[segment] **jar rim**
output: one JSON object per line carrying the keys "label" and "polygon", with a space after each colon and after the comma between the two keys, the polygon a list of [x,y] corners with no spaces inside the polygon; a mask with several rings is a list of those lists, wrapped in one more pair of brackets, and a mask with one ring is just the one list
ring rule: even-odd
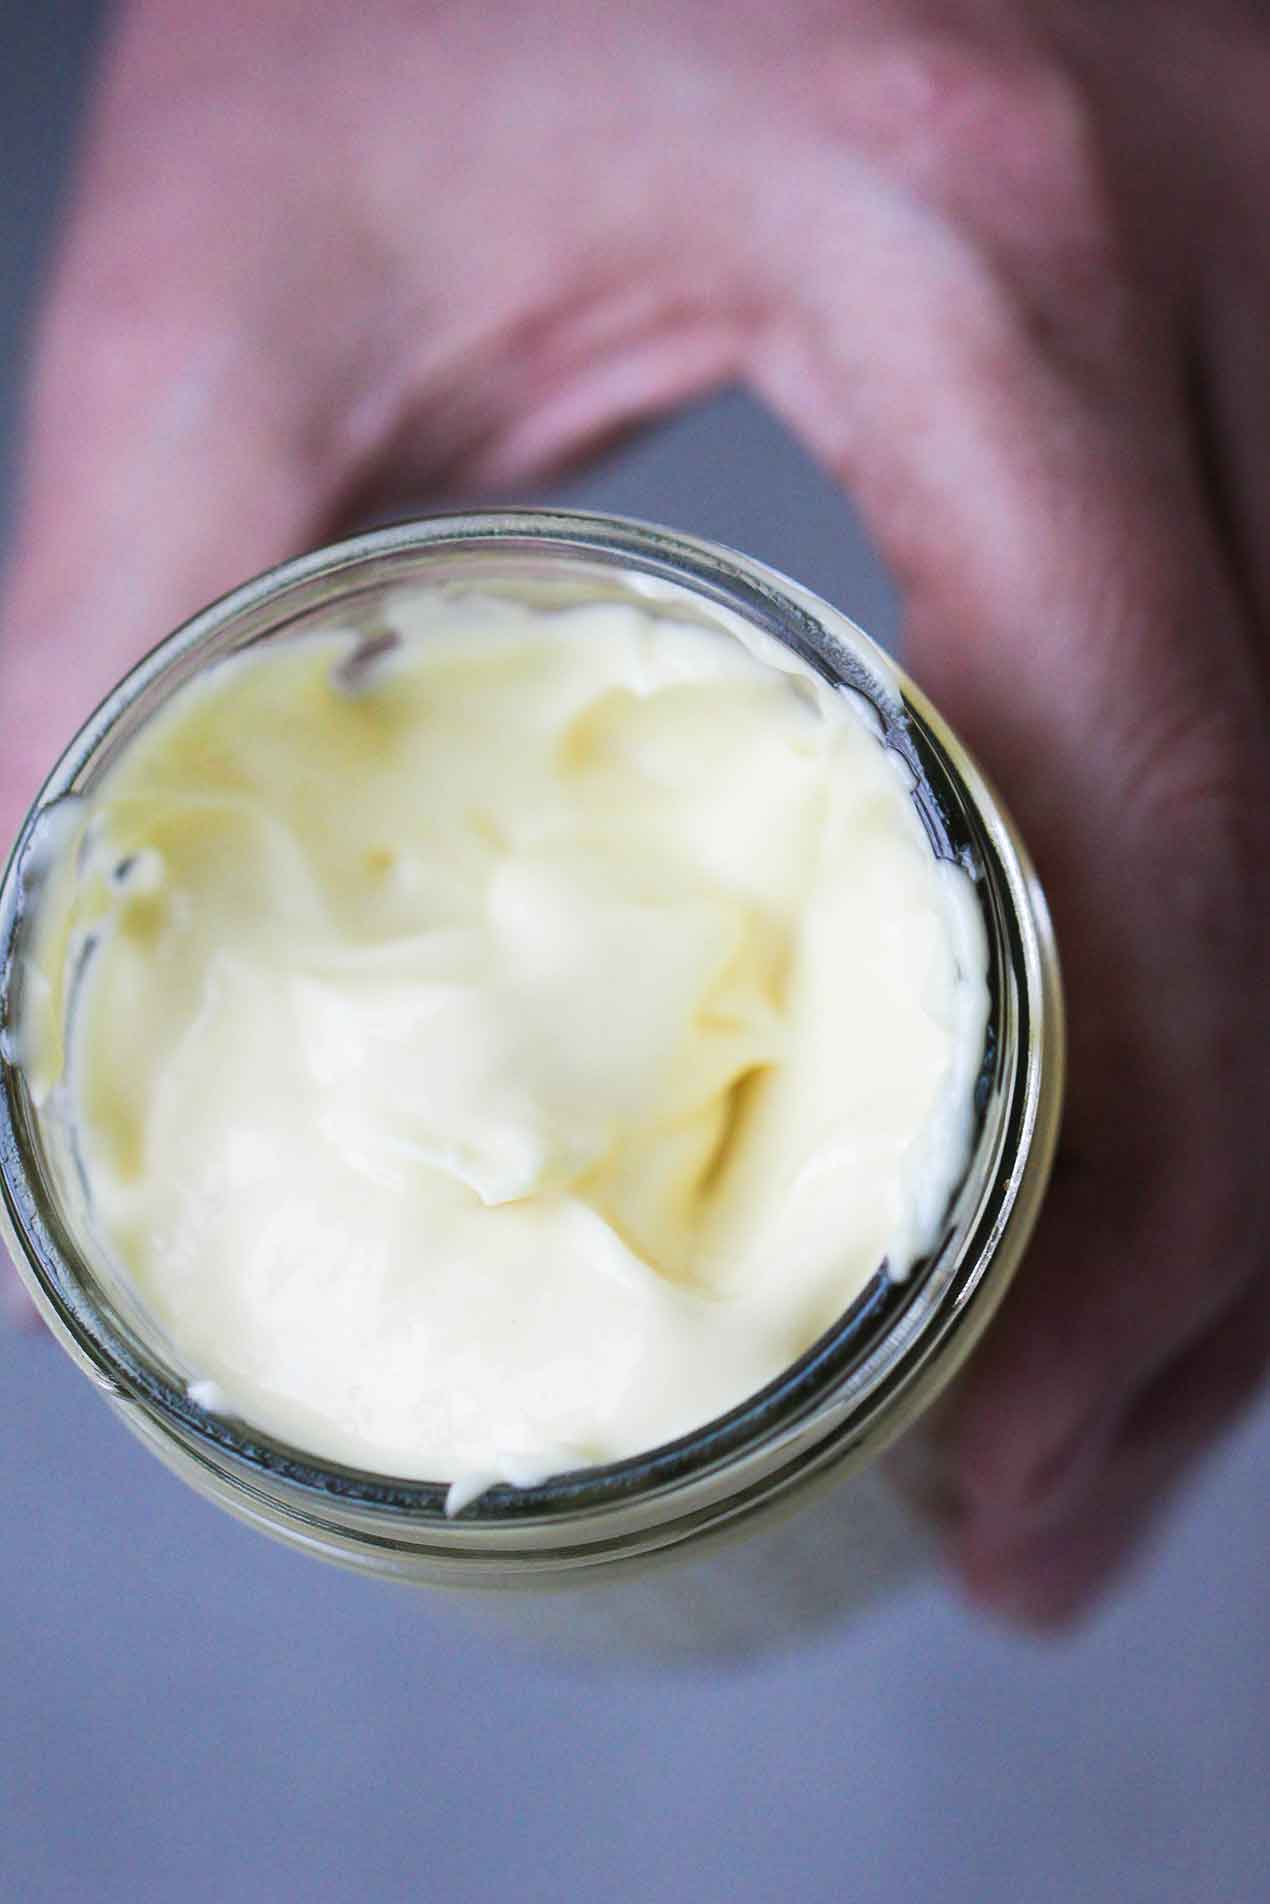
{"label": "jar rim", "polygon": [[169,635],[124,678],[79,730],[36,798],[11,852],[0,893],[0,1027],[15,1024],[24,907],[23,866],[38,819],[92,780],[147,694],[165,697],[207,660],[392,580],[427,580],[428,562],[474,556],[505,565],[519,556],[660,580],[733,613],[790,648],[834,685],[864,695],[914,775],[915,800],[937,853],[972,865],[997,967],[983,1061],[993,1080],[961,1191],[973,1187],[963,1235],[953,1228],[927,1262],[897,1282],[881,1269],[839,1319],[789,1367],[757,1393],[677,1440],[624,1460],[553,1477],[532,1488],[495,1484],[455,1517],[445,1515],[446,1483],[396,1479],[327,1462],[199,1405],[108,1304],[48,1193],[24,1080],[10,1037],[0,1053],[0,1218],[21,1274],[63,1345],[113,1398],[146,1418],[147,1438],[166,1433],[197,1463],[251,1495],[283,1488],[294,1512],[334,1510],[389,1529],[404,1519],[466,1549],[489,1534],[504,1548],[534,1529],[582,1541],[597,1525],[640,1509],[632,1540],[646,1539],[648,1514],[675,1522],[680,1533],[782,1491],[804,1467],[873,1454],[929,1401],[967,1354],[1005,1290],[1037,1211],[1056,1141],[1062,1070],[1061,1001],[1052,935],[1042,895],[1015,829],[971,757],[897,665],[846,616],[773,569],[726,547],[628,518],[589,512],[487,509],[436,515],[369,532],[282,564],[226,595]]}

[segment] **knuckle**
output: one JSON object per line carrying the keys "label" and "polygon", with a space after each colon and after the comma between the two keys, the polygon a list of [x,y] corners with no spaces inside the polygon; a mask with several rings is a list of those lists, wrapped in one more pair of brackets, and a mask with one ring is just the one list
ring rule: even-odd
{"label": "knuckle", "polygon": [[1108,180],[1094,109],[1084,88],[1047,53],[987,54],[935,41],[906,51],[916,136],[926,142],[934,183],[942,182],[980,212],[1002,216],[1013,204],[1017,215],[1056,241],[1102,243],[1111,220]]}
{"label": "knuckle", "polygon": [[837,134],[970,241],[999,276],[1040,313],[1091,325],[1124,322],[1121,308],[1130,271],[1114,174],[1095,100],[1077,75],[1044,45],[997,47],[943,30],[912,35],[866,62],[842,54],[825,62],[818,82]]}

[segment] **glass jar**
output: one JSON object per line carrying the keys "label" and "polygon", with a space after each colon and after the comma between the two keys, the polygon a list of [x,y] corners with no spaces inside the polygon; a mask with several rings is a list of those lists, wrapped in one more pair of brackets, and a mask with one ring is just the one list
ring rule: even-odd
{"label": "glass jar", "polygon": [[[1014,827],[972,760],[914,686],[845,616],[769,568],[715,544],[600,515],[490,511],[439,517],[375,532],[288,563],[222,599],[170,637],[124,680],[73,741],[28,815],[1,888],[0,1224],[16,1264],[52,1331],[131,1429],[182,1477],[243,1519],[305,1551],[396,1581],[456,1589],[506,1589],[523,1609],[529,1588],[591,1588],[585,1595],[535,1596],[537,1625],[572,1633],[602,1629],[673,1652],[746,1648],[842,1613],[909,1563],[915,1537],[871,1464],[934,1401],[974,1347],[1012,1277],[1037,1214],[1054,1150],[1061,1096],[1063,1018],[1055,952],[1044,900]],[[55,1103],[36,1105],[18,1058],[28,949],[60,827],[144,722],[199,669],[237,649],[332,620],[373,630],[383,593],[407,582],[509,592],[547,606],[603,597],[709,624],[735,615],[786,645],[830,682],[864,697],[913,778],[913,797],[934,851],[972,873],[987,937],[990,1010],[977,1091],[975,1148],[937,1249],[901,1283],[880,1272],[836,1324],[778,1379],[740,1406],[670,1446],[524,1489],[496,1485],[453,1519],[445,1514],[446,1483],[409,1482],[317,1460],[198,1404],[181,1361],[95,1254],[72,1136]]]}

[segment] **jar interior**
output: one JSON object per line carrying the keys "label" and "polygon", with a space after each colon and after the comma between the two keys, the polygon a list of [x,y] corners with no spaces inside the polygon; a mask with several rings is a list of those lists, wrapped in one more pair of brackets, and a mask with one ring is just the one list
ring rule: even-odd
{"label": "jar interior", "polygon": [[612,525],[571,518],[570,534],[519,533],[505,518],[475,518],[423,542],[382,533],[313,560],[279,590],[266,578],[189,624],[139,667],[96,713],[55,771],[9,867],[0,922],[5,992],[0,1154],[8,1216],[43,1297],[80,1359],[117,1392],[247,1468],[325,1496],[443,1522],[447,1481],[417,1482],[340,1468],[203,1409],[188,1394],[193,1372],[158,1330],[94,1236],[88,1184],[70,1119],[56,1092],[37,1104],[18,1056],[31,940],[51,862],[30,850],[37,833],[95,789],[137,732],[179,688],[216,658],[334,624],[373,633],[390,617],[392,590],[421,583],[444,592],[506,593],[548,608],[595,600],[636,601],[644,611],[726,628],[740,620],[787,646],[835,687],[866,699],[884,744],[902,755],[913,779],[912,795],[933,851],[973,874],[988,948],[988,1028],[975,1090],[975,1134],[970,1166],[949,1205],[939,1246],[897,1282],[883,1266],[832,1327],[769,1387],[684,1438],[619,1463],[556,1476],[536,1487],[493,1486],[462,1513],[465,1524],[513,1523],[580,1514],[681,1486],[789,1433],[829,1404],[843,1420],[911,1358],[924,1354],[931,1319],[968,1294],[1005,1195],[1000,1161],[1020,1137],[1020,1069],[1029,1047],[1023,949],[1008,906],[995,843],[940,737],[898,686],[884,657],[844,621],[767,572],[686,540],[640,531],[615,539]]}

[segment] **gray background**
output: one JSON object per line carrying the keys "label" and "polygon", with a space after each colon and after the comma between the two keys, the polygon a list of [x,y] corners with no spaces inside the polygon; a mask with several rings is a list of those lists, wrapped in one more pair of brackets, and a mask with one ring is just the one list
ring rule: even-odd
{"label": "gray background", "polygon": [[[1147,1573],[1073,1641],[1045,1646],[989,1629],[934,1584],[911,1591],[857,1628],[784,1661],[698,1676],[571,1668],[475,1637],[429,1600],[347,1577],[270,1545],[191,1496],[132,1441],[48,1341],[0,1338],[0,1526],[0,1899],[237,1901],[446,1899],[448,1904],[560,1900],[910,1900],[932,1892],[947,1904],[1247,1904],[1270,1895],[1269,1517],[1265,1500],[1270,1414],[1265,1406],[1203,1476]],[[566,494],[719,535],[798,573],[884,633],[894,627],[894,599],[836,495],[767,419],[730,396],[675,421]],[[21,344],[83,80],[95,8],[0,2],[0,427],[10,448]]]}

